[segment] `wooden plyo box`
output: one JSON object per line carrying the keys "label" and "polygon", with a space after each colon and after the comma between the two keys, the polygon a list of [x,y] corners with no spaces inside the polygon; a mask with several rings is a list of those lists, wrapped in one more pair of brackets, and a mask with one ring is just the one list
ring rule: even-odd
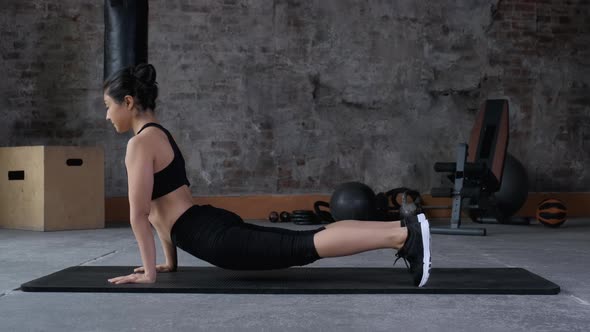
{"label": "wooden plyo box", "polygon": [[71,230],[105,228],[104,167],[104,152],[102,147],[50,146],[27,146],[25,147],[0,147],[0,228],[6,228],[41,231]]}

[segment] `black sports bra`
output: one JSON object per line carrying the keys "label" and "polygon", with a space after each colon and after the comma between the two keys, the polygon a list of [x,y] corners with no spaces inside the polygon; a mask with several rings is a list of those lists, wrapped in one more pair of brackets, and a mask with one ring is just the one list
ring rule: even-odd
{"label": "black sports bra", "polygon": [[153,126],[160,128],[167,136],[174,152],[174,158],[170,164],[160,171],[154,174],[154,179],[152,197],[152,201],[167,194],[184,185],[190,186],[190,183],[187,178],[185,167],[185,161],[178,147],[169,131],[157,123],[147,123],[138,131],[137,135],[144,129],[148,127]]}

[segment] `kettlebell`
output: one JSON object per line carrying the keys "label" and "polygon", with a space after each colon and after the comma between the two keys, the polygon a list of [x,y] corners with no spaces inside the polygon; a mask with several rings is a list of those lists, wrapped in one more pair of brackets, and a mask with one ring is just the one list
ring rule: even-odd
{"label": "kettlebell", "polygon": [[291,220],[291,214],[286,211],[282,211],[279,216],[280,216],[280,222],[290,222]]}

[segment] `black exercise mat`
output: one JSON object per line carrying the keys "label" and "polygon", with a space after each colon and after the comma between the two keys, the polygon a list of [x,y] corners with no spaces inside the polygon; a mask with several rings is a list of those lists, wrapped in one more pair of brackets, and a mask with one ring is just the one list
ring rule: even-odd
{"label": "black exercise mat", "polygon": [[425,287],[420,288],[413,286],[409,272],[402,268],[295,268],[266,271],[234,271],[213,267],[181,267],[176,273],[159,273],[155,284],[131,284],[115,285],[108,283],[107,279],[132,273],[134,267],[122,266],[75,266],[23,284],[20,290],[34,292],[112,292],[135,293],[214,293],[251,294],[391,294],[395,293],[464,294],[527,294],[546,295],[559,293],[559,286],[522,268],[432,268],[429,281]]}

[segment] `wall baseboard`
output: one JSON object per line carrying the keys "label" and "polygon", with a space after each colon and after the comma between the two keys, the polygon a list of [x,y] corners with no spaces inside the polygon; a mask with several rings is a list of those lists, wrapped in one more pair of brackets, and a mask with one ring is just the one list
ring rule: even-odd
{"label": "wall baseboard", "polygon": [[[208,204],[231,211],[239,215],[246,220],[267,220],[268,216],[271,211],[275,211],[279,212],[284,211],[292,212],[294,210],[313,210],[313,204],[319,200],[329,201],[330,195],[267,195],[221,196],[193,197],[194,204],[203,205]],[[127,197],[111,197],[105,199],[105,217],[107,222],[129,222],[129,206]]]}
{"label": "wall baseboard", "polygon": [[[268,214],[272,211],[286,211],[290,212],[294,210],[313,210],[313,203],[319,200],[329,201],[330,195],[315,194],[317,195],[261,195],[227,196],[193,197],[195,204],[203,205],[208,204],[229,210],[236,213],[246,220],[267,220]],[[556,198],[564,201],[568,209],[568,217],[590,217],[590,192],[573,192],[545,193],[531,192],[522,208],[517,212],[516,216],[534,217],[536,213],[536,207],[543,200],[547,198]],[[105,217],[107,223],[129,223],[129,206],[127,197],[107,197],[105,201]],[[451,204],[451,200],[447,198],[434,198],[429,195],[423,195],[424,205],[431,205],[442,206]],[[451,209],[434,209],[426,211],[429,218],[450,218]]]}

